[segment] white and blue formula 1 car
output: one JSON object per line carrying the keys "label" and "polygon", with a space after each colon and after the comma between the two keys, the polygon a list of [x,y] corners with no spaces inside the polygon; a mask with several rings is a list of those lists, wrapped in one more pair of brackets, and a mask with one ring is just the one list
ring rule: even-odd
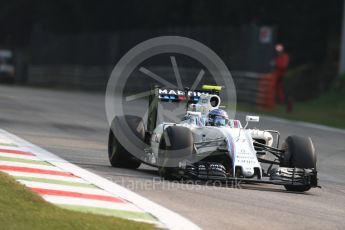
{"label": "white and blue formula 1 car", "polygon": [[[284,186],[287,190],[303,192],[313,187],[318,187],[318,183],[316,167],[316,153],[311,139],[294,135],[288,137],[279,149],[279,141],[280,135],[278,131],[270,130],[247,129],[248,122],[259,122],[259,116],[246,116],[246,124],[243,128],[241,121],[229,119],[227,113],[221,109],[219,93],[221,87],[215,86],[204,86],[202,91],[196,91],[192,92],[187,89],[185,91],[157,88],[153,89],[149,101],[149,111],[146,126],[141,117],[133,116],[119,116],[114,118],[110,132],[108,149],[110,164],[115,167],[138,168],[142,163],[157,167],[161,176],[167,179],[176,179],[185,178],[207,180],[236,181],[275,184]],[[159,103],[182,103],[186,103],[184,115],[179,122],[157,122]],[[131,134],[129,134],[124,130],[131,130]]]}

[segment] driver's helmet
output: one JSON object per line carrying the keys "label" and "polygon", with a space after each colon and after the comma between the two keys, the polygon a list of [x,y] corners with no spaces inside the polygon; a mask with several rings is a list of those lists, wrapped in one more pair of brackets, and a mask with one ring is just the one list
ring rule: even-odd
{"label": "driver's helmet", "polygon": [[225,110],[219,109],[215,109],[211,111],[210,111],[208,115],[208,124],[211,126],[225,126],[229,124],[229,120],[228,115]]}

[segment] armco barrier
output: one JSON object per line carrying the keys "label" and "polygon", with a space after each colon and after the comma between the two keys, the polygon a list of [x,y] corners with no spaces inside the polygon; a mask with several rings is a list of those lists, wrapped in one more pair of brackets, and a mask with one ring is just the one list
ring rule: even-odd
{"label": "armco barrier", "polygon": [[62,65],[30,65],[28,71],[28,77],[27,81],[29,85],[35,85],[52,87],[67,88],[71,88],[91,90],[101,90],[105,89],[107,81],[109,77],[113,67],[111,66],[84,66]]}
{"label": "armco barrier", "polygon": [[[60,66],[48,65],[44,66],[30,65],[29,72],[28,83],[32,85],[51,86],[49,87],[72,88],[88,90],[104,90],[112,70],[112,66],[82,66],[58,65]],[[231,71],[237,93],[237,100],[240,102],[251,104],[267,109],[273,109],[275,105],[275,76],[271,73],[259,73],[240,71]],[[155,84],[155,82],[143,77],[143,75],[137,72],[132,74],[134,79],[128,86],[125,91],[129,93],[136,93],[148,90],[151,84]],[[148,67],[151,72],[163,77],[167,80],[172,82],[176,81],[171,67],[161,66]],[[179,68],[180,74],[184,81],[188,85],[192,85],[199,70],[191,68]],[[215,84],[207,73],[200,84]]]}

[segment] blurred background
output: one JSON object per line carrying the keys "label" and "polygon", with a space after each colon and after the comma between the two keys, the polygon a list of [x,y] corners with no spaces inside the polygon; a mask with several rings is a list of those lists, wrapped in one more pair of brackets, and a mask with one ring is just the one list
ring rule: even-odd
{"label": "blurred background", "polygon": [[345,107],[345,36],[341,34],[345,31],[344,12],[344,2],[340,0],[325,1],[319,0],[290,1],[258,0],[235,1],[231,0],[152,0],[104,1],[78,0],[1,0],[0,5],[0,79],[3,84],[33,86],[103,92],[112,69],[118,60],[133,46],[147,39],[164,35],[184,36],[200,41],[215,51],[223,60],[233,75],[238,94],[239,109],[257,113],[271,114],[291,119],[304,120],[344,128]]}

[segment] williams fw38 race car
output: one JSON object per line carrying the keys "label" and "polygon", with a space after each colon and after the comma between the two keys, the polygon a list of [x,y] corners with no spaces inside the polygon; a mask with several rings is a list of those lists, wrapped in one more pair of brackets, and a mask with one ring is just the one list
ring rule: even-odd
{"label": "williams fw38 race car", "polygon": [[[219,94],[221,87],[215,86],[203,86],[202,90],[198,91],[165,89],[159,88],[153,89],[149,99],[149,108],[146,122],[140,117],[128,115],[114,117],[110,130],[108,152],[111,166],[136,169],[142,163],[157,167],[160,175],[166,179],[187,179],[206,180],[235,181],[283,185],[287,190],[302,192],[318,186],[316,166],[316,154],[311,138],[293,135],[288,137],[279,148],[279,141],[280,135],[278,131],[270,130],[247,129],[248,122],[259,122],[259,116],[246,116],[246,124],[244,128],[239,120],[229,119],[227,114],[220,105],[221,101]],[[160,110],[164,104],[174,105],[180,104],[184,110],[179,122],[166,122],[158,121]]]}

